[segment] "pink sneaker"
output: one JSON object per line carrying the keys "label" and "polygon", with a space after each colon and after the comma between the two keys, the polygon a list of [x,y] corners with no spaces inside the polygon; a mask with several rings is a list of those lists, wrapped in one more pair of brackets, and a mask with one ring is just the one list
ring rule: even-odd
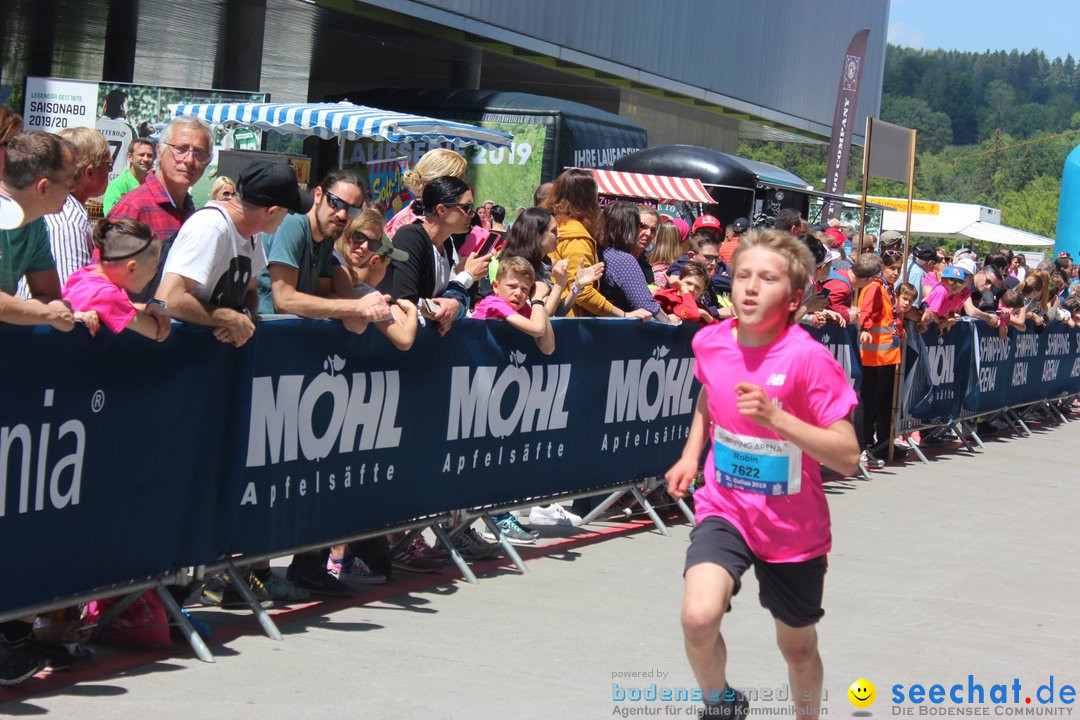
{"label": "pink sneaker", "polygon": [[374,571],[358,557],[354,556],[340,559],[328,558],[326,567],[327,572],[340,581],[353,585],[385,584],[387,580],[385,576]]}

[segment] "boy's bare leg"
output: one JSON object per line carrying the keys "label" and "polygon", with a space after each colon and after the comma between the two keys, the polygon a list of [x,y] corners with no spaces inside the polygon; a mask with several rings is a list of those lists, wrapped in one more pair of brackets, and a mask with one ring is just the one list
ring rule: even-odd
{"label": "boy's bare leg", "polygon": [[734,580],[727,570],[715,563],[699,563],[689,568],[685,574],[685,592],[681,615],[686,653],[695,677],[706,696],[711,688],[722,690],[726,685],[726,647],[720,631],[721,621],[734,591]]}
{"label": "boy's bare leg", "polygon": [[800,628],[792,627],[776,619],[777,643],[788,666],[790,684],[797,717],[806,718],[819,717],[823,680],[823,665],[818,649],[816,627],[812,625]]}

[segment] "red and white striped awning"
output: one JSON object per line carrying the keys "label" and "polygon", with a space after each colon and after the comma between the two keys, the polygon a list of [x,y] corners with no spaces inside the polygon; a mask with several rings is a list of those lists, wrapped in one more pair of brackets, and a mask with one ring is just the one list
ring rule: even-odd
{"label": "red and white striped awning", "polygon": [[655,175],[588,168],[594,174],[600,195],[609,195],[676,202],[689,202],[711,204],[715,203],[699,179]]}

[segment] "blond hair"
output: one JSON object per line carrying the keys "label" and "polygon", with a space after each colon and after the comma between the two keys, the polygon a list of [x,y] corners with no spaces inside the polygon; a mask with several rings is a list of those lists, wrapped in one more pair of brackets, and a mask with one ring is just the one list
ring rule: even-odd
{"label": "blond hair", "polygon": [[531,263],[523,257],[517,256],[512,256],[500,262],[497,270],[496,281],[500,281],[507,275],[511,273],[519,275],[527,279],[529,282],[530,288],[535,282],[535,271]]}
{"label": "blond hair", "polygon": [[762,247],[780,255],[786,263],[792,291],[803,290],[806,286],[809,278],[813,276],[816,266],[814,256],[806,244],[786,231],[774,229],[763,229],[746,232],[732,257],[732,276],[737,275],[739,259],[743,253],[754,247]]}
{"label": "blond hair", "polygon": [[350,280],[351,284],[355,285],[360,279],[356,268],[351,263],[352,244],[351,239],[354,233],[361,229],[382,238],[385,220],[384,216],[376,210],[366,207],[359,215],[350,219],[335,242],[335,249],[345,261],[343,267]]}
{"label": "blond hair", "polygon": [[226,176],[218,176],[212,184],[210,192],[210,198],[214,200],[220,200],[220,193],[224,191],[226,187],[230,188],[232,192],[236,192],[236,186],[232,179]]}
{"label": "blond hair", "polygon": [[678,228],[672,222],[661,222],[656,234],[653,249],[649,255],[649,262],[654,263],[672,263],[682,255],[681,238]]}
{"label": "blond hair", "polygon": [[87,169],[97,167],[112,166],[112,156],[108,144],[99,131],[86,127],[72,127],[61,130],[57,134],[64,139],[70,142],[75,148],[75,177],[79,178]]}
{"label": "blond hair", "polygon": [[421,195],[426,184],[437,177],[448,176],[464,179],[467,163],[466,159],[459,153],[453,150],[442,148],[436,148],[429,151],[422,156],[415,166],[403,174],[403,180],[417,198]]}

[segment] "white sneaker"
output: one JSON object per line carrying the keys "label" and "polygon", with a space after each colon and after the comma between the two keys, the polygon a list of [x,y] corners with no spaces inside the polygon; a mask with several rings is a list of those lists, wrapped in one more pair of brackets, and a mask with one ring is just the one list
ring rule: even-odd
{"label": "white sneaker", "polygon": [[559,504],[553,503],[546,507],[535,506],[531,510],[528,517],[529,523],[534,525],[549,526],[580,526],[582,518],[568,511]]}

